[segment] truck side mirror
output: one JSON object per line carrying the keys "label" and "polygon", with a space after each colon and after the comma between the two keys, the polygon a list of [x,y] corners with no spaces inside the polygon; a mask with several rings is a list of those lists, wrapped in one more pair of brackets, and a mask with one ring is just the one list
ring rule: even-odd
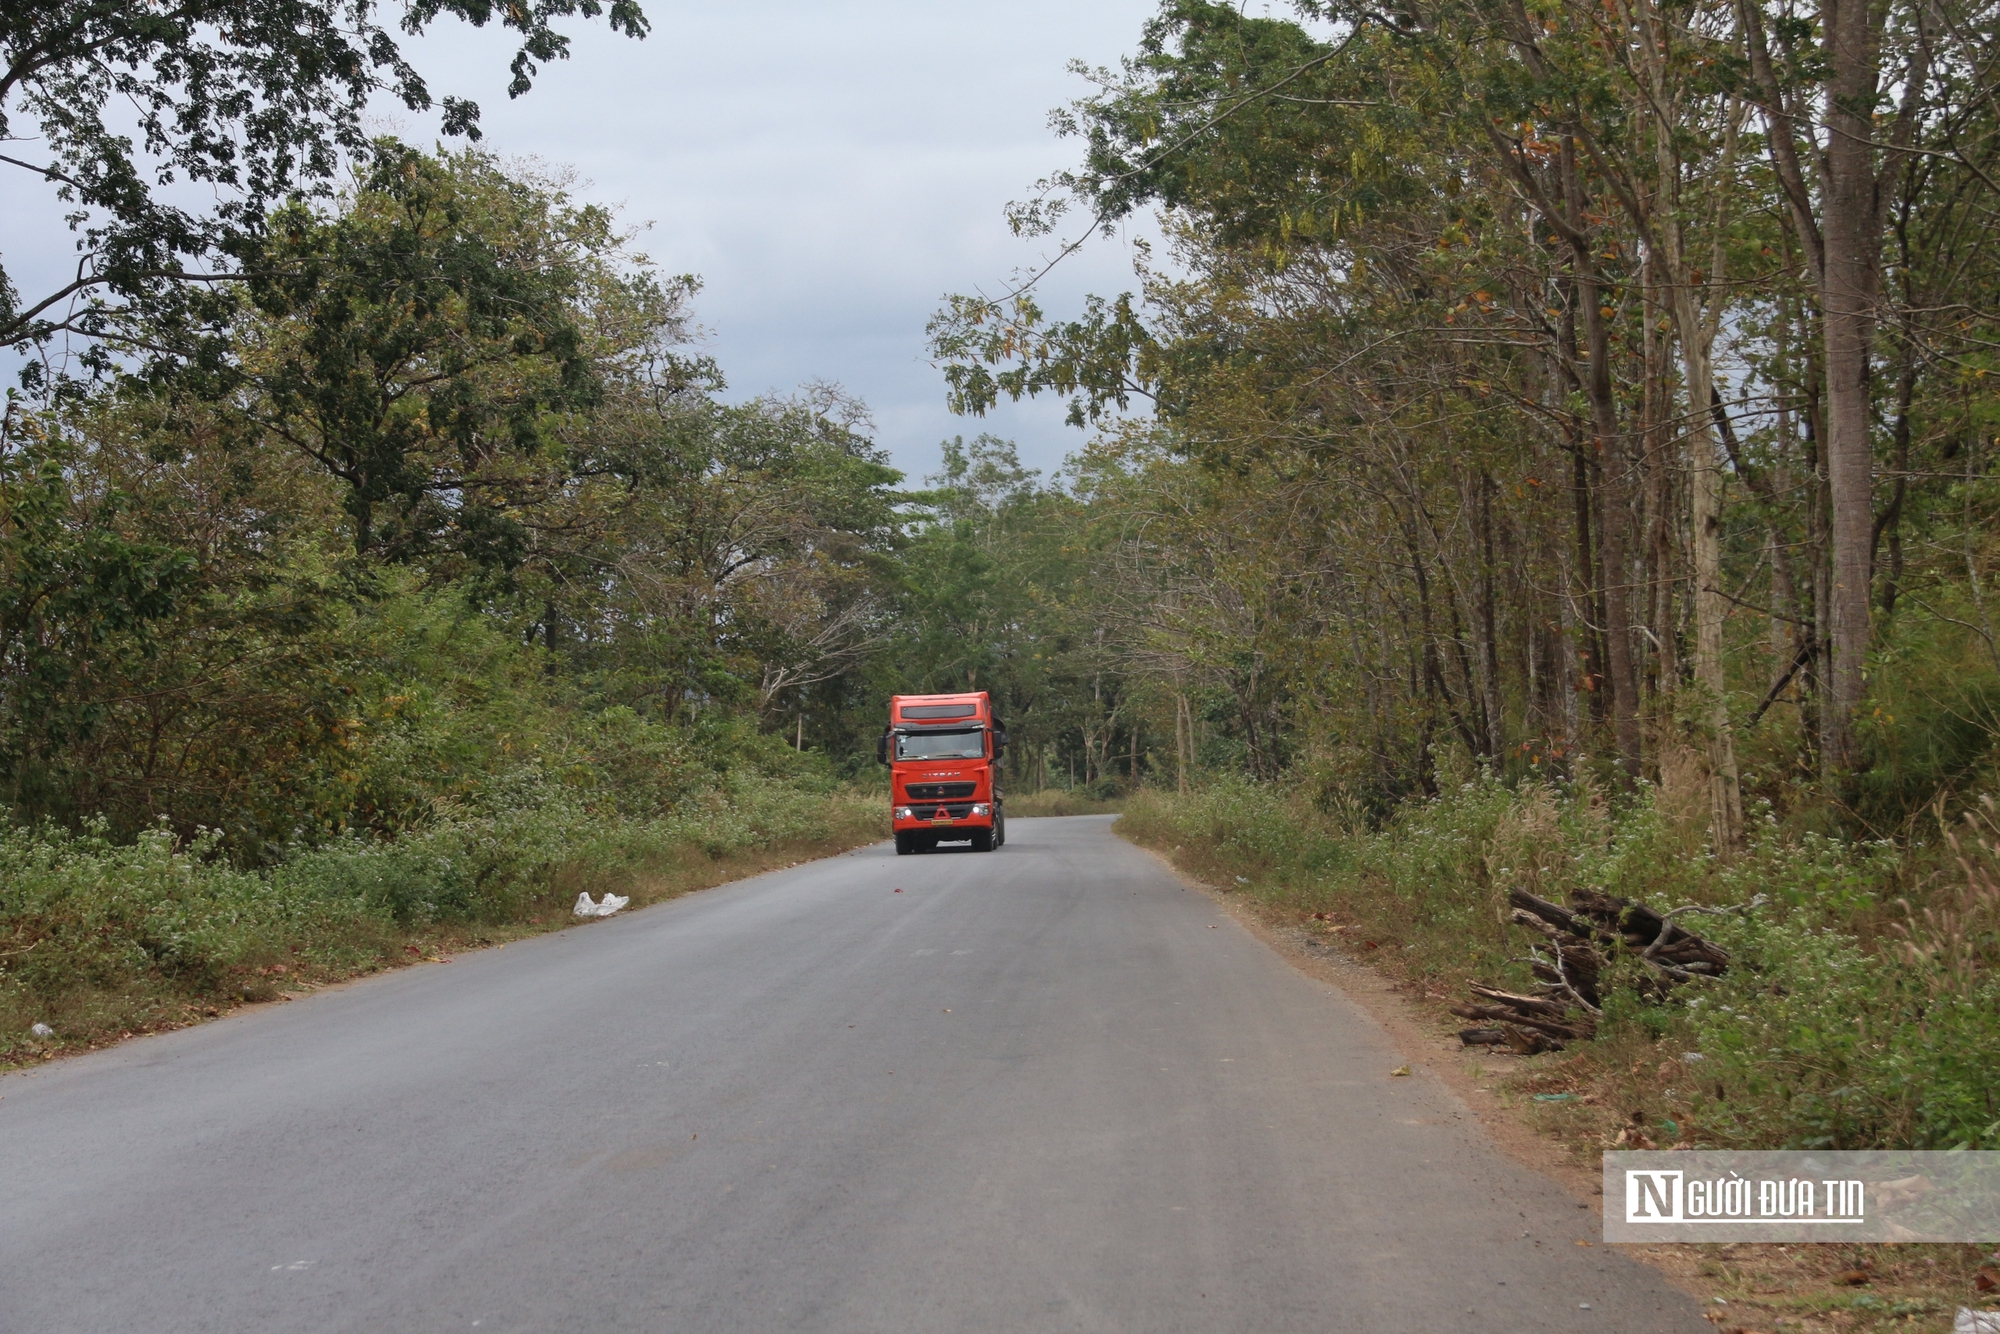
{"label": "truck side mirror", "polygon": [[1000,761],[1004,756],[1008,741],[1008,736],[1004,727],[996,727],[993,733],[993,758],[995,762]]}
{"label": "truck side mirror", "polygon": [[886,732],[878,737],[876,749],[876,762],[881,765],[889,765],[888,753],[890,734]]}

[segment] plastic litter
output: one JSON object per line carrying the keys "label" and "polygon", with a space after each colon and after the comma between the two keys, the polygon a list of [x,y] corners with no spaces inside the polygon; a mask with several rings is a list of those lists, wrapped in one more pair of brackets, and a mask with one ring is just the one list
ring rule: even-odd
{"label": "plastic litter", "polygon": [[2000,1334],[2000,1311],[1982,1311],[1962,1307],[1957,1310],[1952,1334]]}
{"label": "plastic litter", "polygon": [[629,904],[629,897],[606,893],[601,901],[595,901],[587,891],[580,894],[573,909],[573,915],[581,918],[608,917]]}
{"label": "plastic litter", "polygon": [[31,1026],[30,1031],[31,1036],[40,1040],[46,1040],[55,1036],[54,1029],[45,1023],[37,1022]]}

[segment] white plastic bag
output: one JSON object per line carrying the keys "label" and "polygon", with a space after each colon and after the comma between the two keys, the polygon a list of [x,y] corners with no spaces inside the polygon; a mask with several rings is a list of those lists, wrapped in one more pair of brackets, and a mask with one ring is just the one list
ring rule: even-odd
{"label": "white plastic bag", "polygon": [[572,913],[579,918],[608,917],[629,904],[629,897],[606,893],[601,902],[595,901],[587,891],[579,894]]}
{"label": "white plastic bag", "polygon": [[1979,1311],[1968,1308],[1959,1308],[1955,1316],[1954,1334],[2000,1334],[2000,1311]]}

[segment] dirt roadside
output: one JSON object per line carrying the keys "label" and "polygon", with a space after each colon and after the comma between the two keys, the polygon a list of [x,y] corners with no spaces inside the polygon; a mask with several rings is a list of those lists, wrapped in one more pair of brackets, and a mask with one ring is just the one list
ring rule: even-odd
{"label": "dirt roadside", "polygon": [[[1602,1218],[1601,1160],[1603,1118],[1575,1115],[1605,1100],[1590,1089],[1551,1094],[1542,1089],[1565,1080],[1561,1056],[1518,1057],[1460,1044],[1444,996],[1396,980],[1341,939],[1341,929],[1195,879],[1161,851],[1138,844],[1301,972],[1336,987],[1381,1023],[1414,1065],[1437,1077],[1469,1108],[1498,1147],[1516,1162],[1554,1178]],[[1960,1307],[2000,1309],[2000,1253],[1987,1246],[1871,1245],[1672,1244],[1626,1248],[1706,1304],[1710,1321],[1727,1334],[1849,1334],[1878,1331],[1951,1331]]]}

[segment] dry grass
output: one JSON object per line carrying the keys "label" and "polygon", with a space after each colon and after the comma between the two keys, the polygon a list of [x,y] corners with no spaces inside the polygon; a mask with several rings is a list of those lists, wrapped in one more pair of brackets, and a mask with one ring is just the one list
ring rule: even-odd
{"label": "dry grass", "polygon": [[1006,812],[1009,819],[1056,817],[1121,813],[1126,806],[1123,798],[1097,800],[1080,794],[1052,788],[1024,796],[1006,795]]}

